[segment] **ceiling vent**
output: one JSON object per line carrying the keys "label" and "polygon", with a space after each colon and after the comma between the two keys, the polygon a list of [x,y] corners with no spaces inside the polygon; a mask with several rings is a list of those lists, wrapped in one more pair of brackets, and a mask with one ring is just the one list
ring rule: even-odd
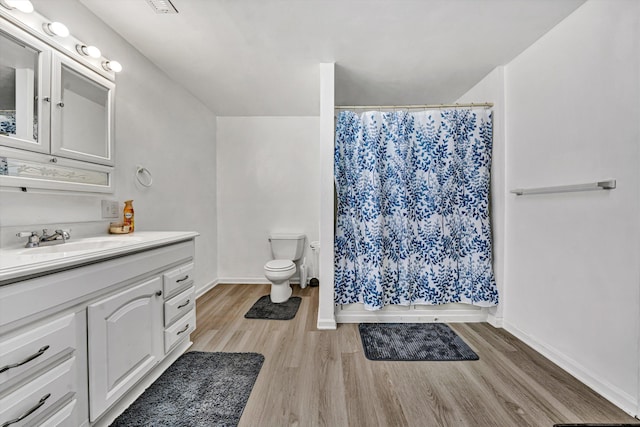
{"label": "ceiling vent", "polygon": [[156,13],[161,14],[177,14],[178,10],[175,7],[170,0],[145,0],[149,3]]}

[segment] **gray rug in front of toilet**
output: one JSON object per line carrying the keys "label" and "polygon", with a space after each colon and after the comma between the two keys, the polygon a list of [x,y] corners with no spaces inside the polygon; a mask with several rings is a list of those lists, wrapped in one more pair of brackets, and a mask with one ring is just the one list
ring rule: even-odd
{"label": "gray rug in front of toilet", "polygon": [[282,320],[289,320],[294,318],[297,312],[301,302],[301,297],[290,297],[285,303],[272,303],[269,295],[265,295],[258,300],[245,315],[244,317],[248,319],[259,319]]}
{"label": "gray rug in front of toilet", "polygon": [[237,426],[264,361],[264,356],[257,353],[214,353],[193,351],[183,354],[124,412],[112,423],[111,427],[147,426],[162,427],[188,426],[190,427]]}

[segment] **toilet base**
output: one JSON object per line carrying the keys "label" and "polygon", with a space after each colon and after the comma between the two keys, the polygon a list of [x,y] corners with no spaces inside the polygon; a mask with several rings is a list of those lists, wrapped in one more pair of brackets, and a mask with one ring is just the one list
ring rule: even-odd
{"label": "toilet base", "polygon": [[271,286],[270,298],[273,303],[284,303],[291,297],[292,291],[290,284],[288,279],[287,281],[277,284],[272,283]]}

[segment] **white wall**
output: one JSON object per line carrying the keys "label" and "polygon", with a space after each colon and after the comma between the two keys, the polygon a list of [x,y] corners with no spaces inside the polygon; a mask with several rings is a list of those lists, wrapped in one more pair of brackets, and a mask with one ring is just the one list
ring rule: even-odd
{"label": "white wall", "polygon": [[508,195],[506,201],[506,304],[504,314],[505,327],[626,411],[636,413],[640,354],[638,349],[639,301],[639,220],[640,54],[640,2],[623,0],[590,0],[506,66],[507,189],[580,183],[615,178],[619,188],[609,191],[523,196]]}
{"label": "white wall", "polygon": [[[39,224],[70,223],[101,221],[100,200],[104,198],[117,200],[134,199],[136,230],[195,230],[202,234],[196,241],[196,284],[201,289],[217,277],[216,228],[215,116],[190,94],[171,80],[160,70],[83,6],[76,2],[48,0],[33,0],[37,11],[52,20],[59,20],[67,25],[72,34],[88,44],[96,44],[106,57],[116,59],[123,64],[124,70],[116,76],[116,194],[98,196],[36,191],[26,193],[10,190],[0,191],[0,227],[23,226],[29,230]],[[146,166],[153,174],[154,184],[148,190],[135,183],[134,173],[138,164]],[[109,220],[104,225],[105,232]]]}
{"label": "white wall", "polygon": [[334,271],[335,205],[334,166],[335,132],[335,63],[322,63],[319,66],[320,80],[319,162],[321,170],[320,175],[321,182],[319,186],[320,206],[320,261],[319,278],[320,282],[318,316],[317,325],[319,329],[336,329],[334,286],[335,288]]}
{"label": "white wall", "polygon": [[505,257],[505,152],[505,134],[506,130],[505,115],[505,92],[504,67],[500,65],[455,102],[462,103],[475,103],[490,102],[494,104],[493,111],[493,140],[490,197],[490,211],[492,232],[493,258],[493,268],[500,301],[497,307],[493,307],[489,309],[488,321],[495,326],[502,326],[504,309],[506,302],[506,296],[504,283]]}
{"label": "white wall", "polygon": [[217,152],[219,281],[223,283],[268,283],[263,272],[263,266],[271,257],[268,236],[270,232],[304,232],[307,236],[307,260],[311,259],[308,242],[318,240],[319,206],[319,117],[217,117]]}

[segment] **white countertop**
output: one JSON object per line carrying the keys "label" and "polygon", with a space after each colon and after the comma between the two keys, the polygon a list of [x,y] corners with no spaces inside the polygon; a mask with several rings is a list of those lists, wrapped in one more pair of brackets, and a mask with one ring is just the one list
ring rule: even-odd
{"label": "white countertop", "polygon": [[51,271],[56,271],[89,263],[99,262],[103,259],[127,255],[129,253],[152,249],[157,247],[193,239],[199,235],[197,232],[161,232],[137,231],[131,234],[117,235],[107,235],[71,240],[62,244],[32,248],[24,248],[0,249],[0,285],[17,281],[19,278],[42,274]]}

